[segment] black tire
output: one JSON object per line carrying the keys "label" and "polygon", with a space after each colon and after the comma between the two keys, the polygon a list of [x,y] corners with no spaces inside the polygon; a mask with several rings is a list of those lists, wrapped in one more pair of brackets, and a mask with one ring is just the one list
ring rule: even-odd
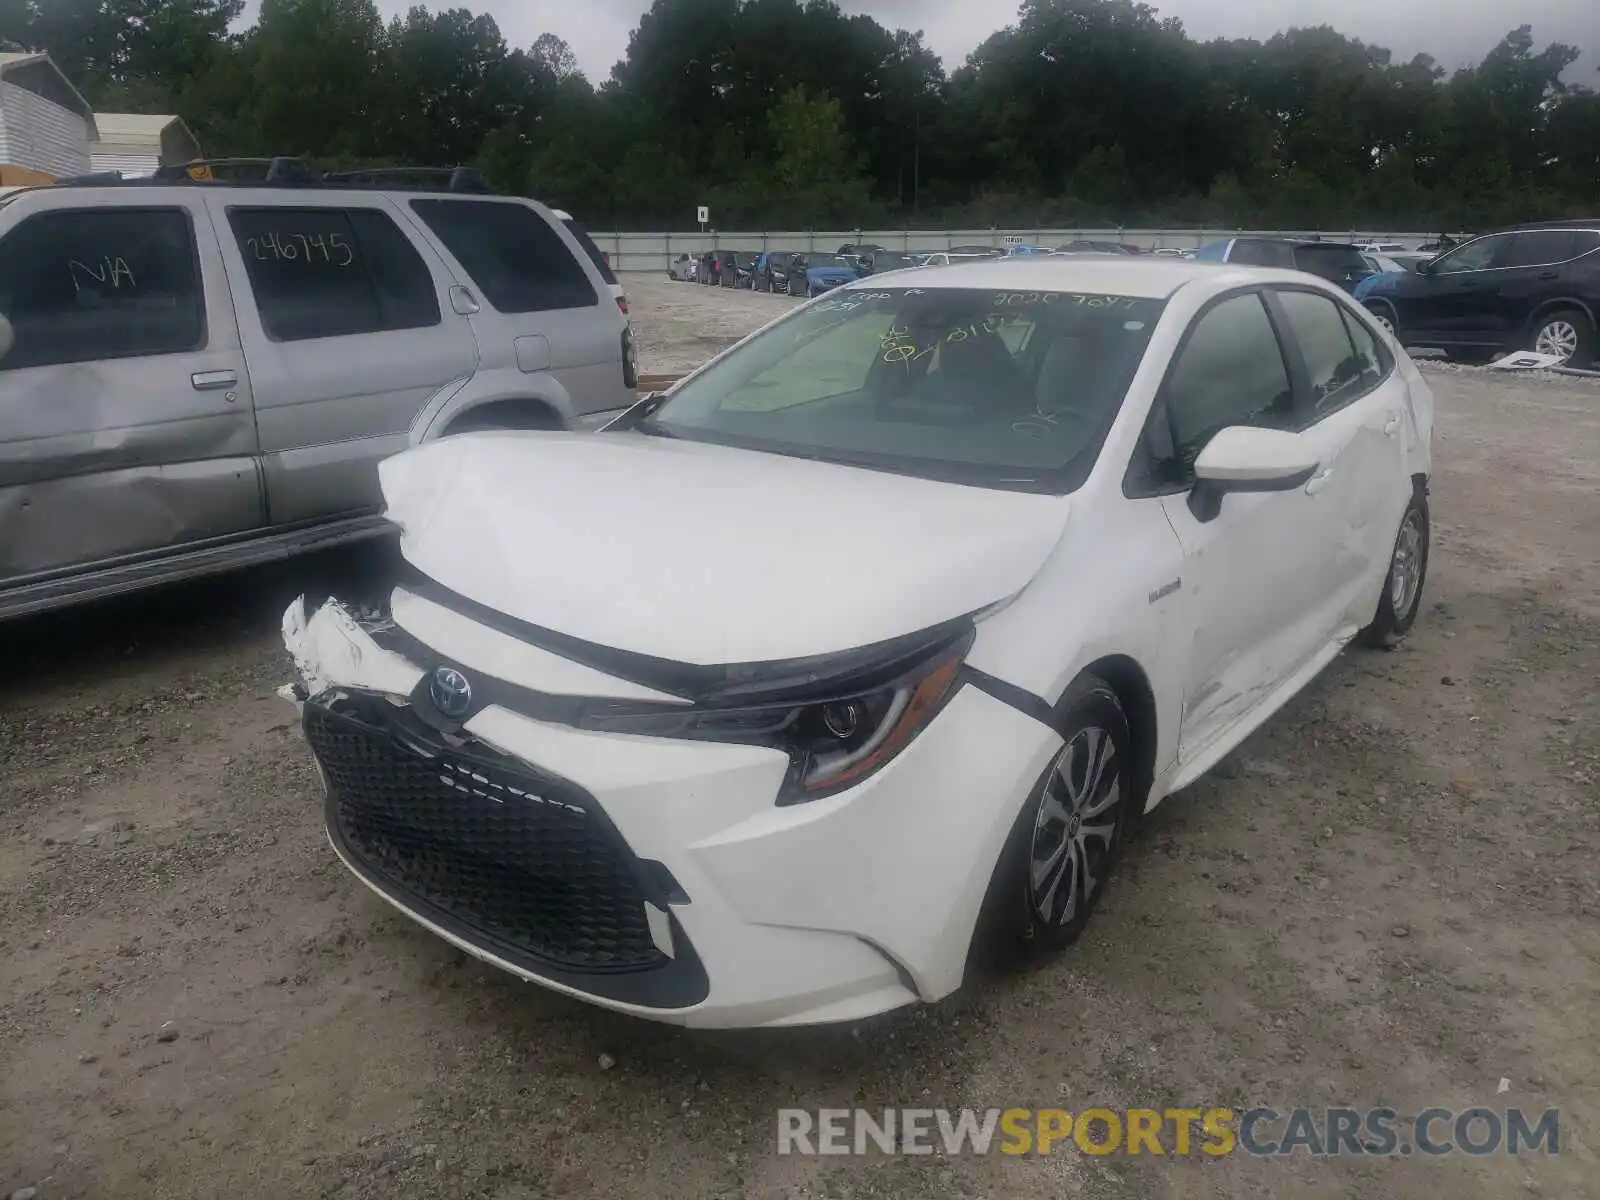
{"label": "black tire", "polygon": [[1366,302],[1365,306],[1374,317],[1389,330],[1397,344],[1404,345],[1401,333],[1398,316],[1392,305],[1385,301],[1378,300]]}
{"label": "black tire", "polygon": [[[1600,350],[1597,339],[1595,326],[1585,312],[1575,308],[1560,308],[1542,315],[1533,322],[1528,341],[1528,350],[1547,353],[1561,353],[1561,349],[1540,350],[1541,342],[1548,340],[1565,342],[1567,333],[1571,335],[1573,349],[1562,365],[1585,368],[1594,363]],[[1550,337],[1559,330],[1560,338]]]}
{"label": "black tire", "polygon": [[[1377,611],[1372,621],[1357,637],[1361,644],[1373,648],[1392,649],[1398,646],[1413,626],[1420,609],[1427,571],[1431,538],[1429,506],[1424,488],[1417,485],[1405,510],[1396,536]],[[1408,573],[1405,584],[1397,584],[1397,574],[1400,570]]]}
{"label": "black tire", "polygon": [[[969,963],[1017,971],[1046,961],[1078,940],[1104,892],[1134,810],[1136,767],[1126,716],[1112,688],[1098,677],[1086,675],[1074,682],[1056,708],[1057,727],[1067,743],[1034,786],[1013,825],[991,879],[977,923]],[[1111,750],[1095,775],[1093,752],[1103,753],[1108,740]],[[1035,886],[1035,863],[1041,866],[1045,883]],[[1083,831],[1105,829],[1104,837]]]}

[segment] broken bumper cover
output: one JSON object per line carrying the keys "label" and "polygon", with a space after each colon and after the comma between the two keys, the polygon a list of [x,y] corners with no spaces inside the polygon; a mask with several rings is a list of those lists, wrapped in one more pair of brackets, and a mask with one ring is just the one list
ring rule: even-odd
{"label": "broken bumper cover", "polygon": [[[884,769],[853,789],[793,808],[774,804],[789,761],[772,748],[583,731],[490,705],[465,724],[466,739],[445,737],[411,711],[410,699],[435,663],[417,663],[379,644],[366,625],[332,602],[309,619],[292,605],[284,633],[304,683],[303,722],[328,788],[325,819],[335,852],[362,881],[404,913],[465,951],[535,983],[633,1015],[697,1027],[777,1026],[854,1019],[947,994],[960,985],[977,911],[1017,807],[1059,742],[1044,726],[975,688],[963,687],[921,736]],[[405,631],[462,663],[461,628]],[[495,659],[464,663],[487,674]]]}

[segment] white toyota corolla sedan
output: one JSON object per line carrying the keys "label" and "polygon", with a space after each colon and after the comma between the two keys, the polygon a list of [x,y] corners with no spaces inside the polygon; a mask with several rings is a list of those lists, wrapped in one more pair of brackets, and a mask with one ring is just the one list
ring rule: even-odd
{"label": "white toyota corolla sedan", "polygon": [[1130,821],[1216,764],[1353,641],[1392,646],[1415,620],[1428,559],[1432,396],[1406,353],[1339,290],[1302,273],[1163,260],[1043,258],[937,268],[854,284],[790,312],[599,433],[484,432],[424,445],[382,463],[382,488],[408,564],[384,614],[359,618],[338,602],[287,611],[283,631],[301,679],[289,687],[326,786],[325,819],[334,851],[368,887],[445,940],[524,979],[633,1015],[694,1026],[769,1026],[846,1020],[950,994],[977,961],[1025,963],[1059,951],[1080,934],[1102,895]]}

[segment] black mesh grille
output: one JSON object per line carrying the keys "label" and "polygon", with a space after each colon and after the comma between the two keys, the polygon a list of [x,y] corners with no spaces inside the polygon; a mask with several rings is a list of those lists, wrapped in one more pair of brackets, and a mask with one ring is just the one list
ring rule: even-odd
{"label": "black mesh grille", "polygon": [[627,971],[658,967],[668,961],[651,938],[632,855],[586,795],[569,785],[537,777],[442,747],[409,748],[380,726],[307,703],[304,728],[329,784],[329,818],[336,837],[362,870],[478,936],[544,962],[578,971]]}

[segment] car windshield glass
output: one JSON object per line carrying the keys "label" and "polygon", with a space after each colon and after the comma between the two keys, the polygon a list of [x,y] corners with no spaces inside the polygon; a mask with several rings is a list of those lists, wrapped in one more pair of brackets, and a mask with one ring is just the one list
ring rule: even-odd
{"label": "car windshield glass", "polygon": [[681,385],[654,416],[640,425],[641,431],[1001,488],[1064,493],[1081,484],[1119,407],[1165,301],[1116,295],[911,287],[848,291],[806,307],[759,334]]}
{"label": "car windshield glass", "polygon": [[852,260],[842,256],[836,254],[832,255],[815,255],[809,256],[807,265],[811,268],[835,267],[853,270],[855,264]]}
{"label": "car windshield glass", "polygon": [[873,264],[876,269],[881,270],[892,269],[911,265],[912,261],[907,255],[888,252],[881,252],[873,255]]}

